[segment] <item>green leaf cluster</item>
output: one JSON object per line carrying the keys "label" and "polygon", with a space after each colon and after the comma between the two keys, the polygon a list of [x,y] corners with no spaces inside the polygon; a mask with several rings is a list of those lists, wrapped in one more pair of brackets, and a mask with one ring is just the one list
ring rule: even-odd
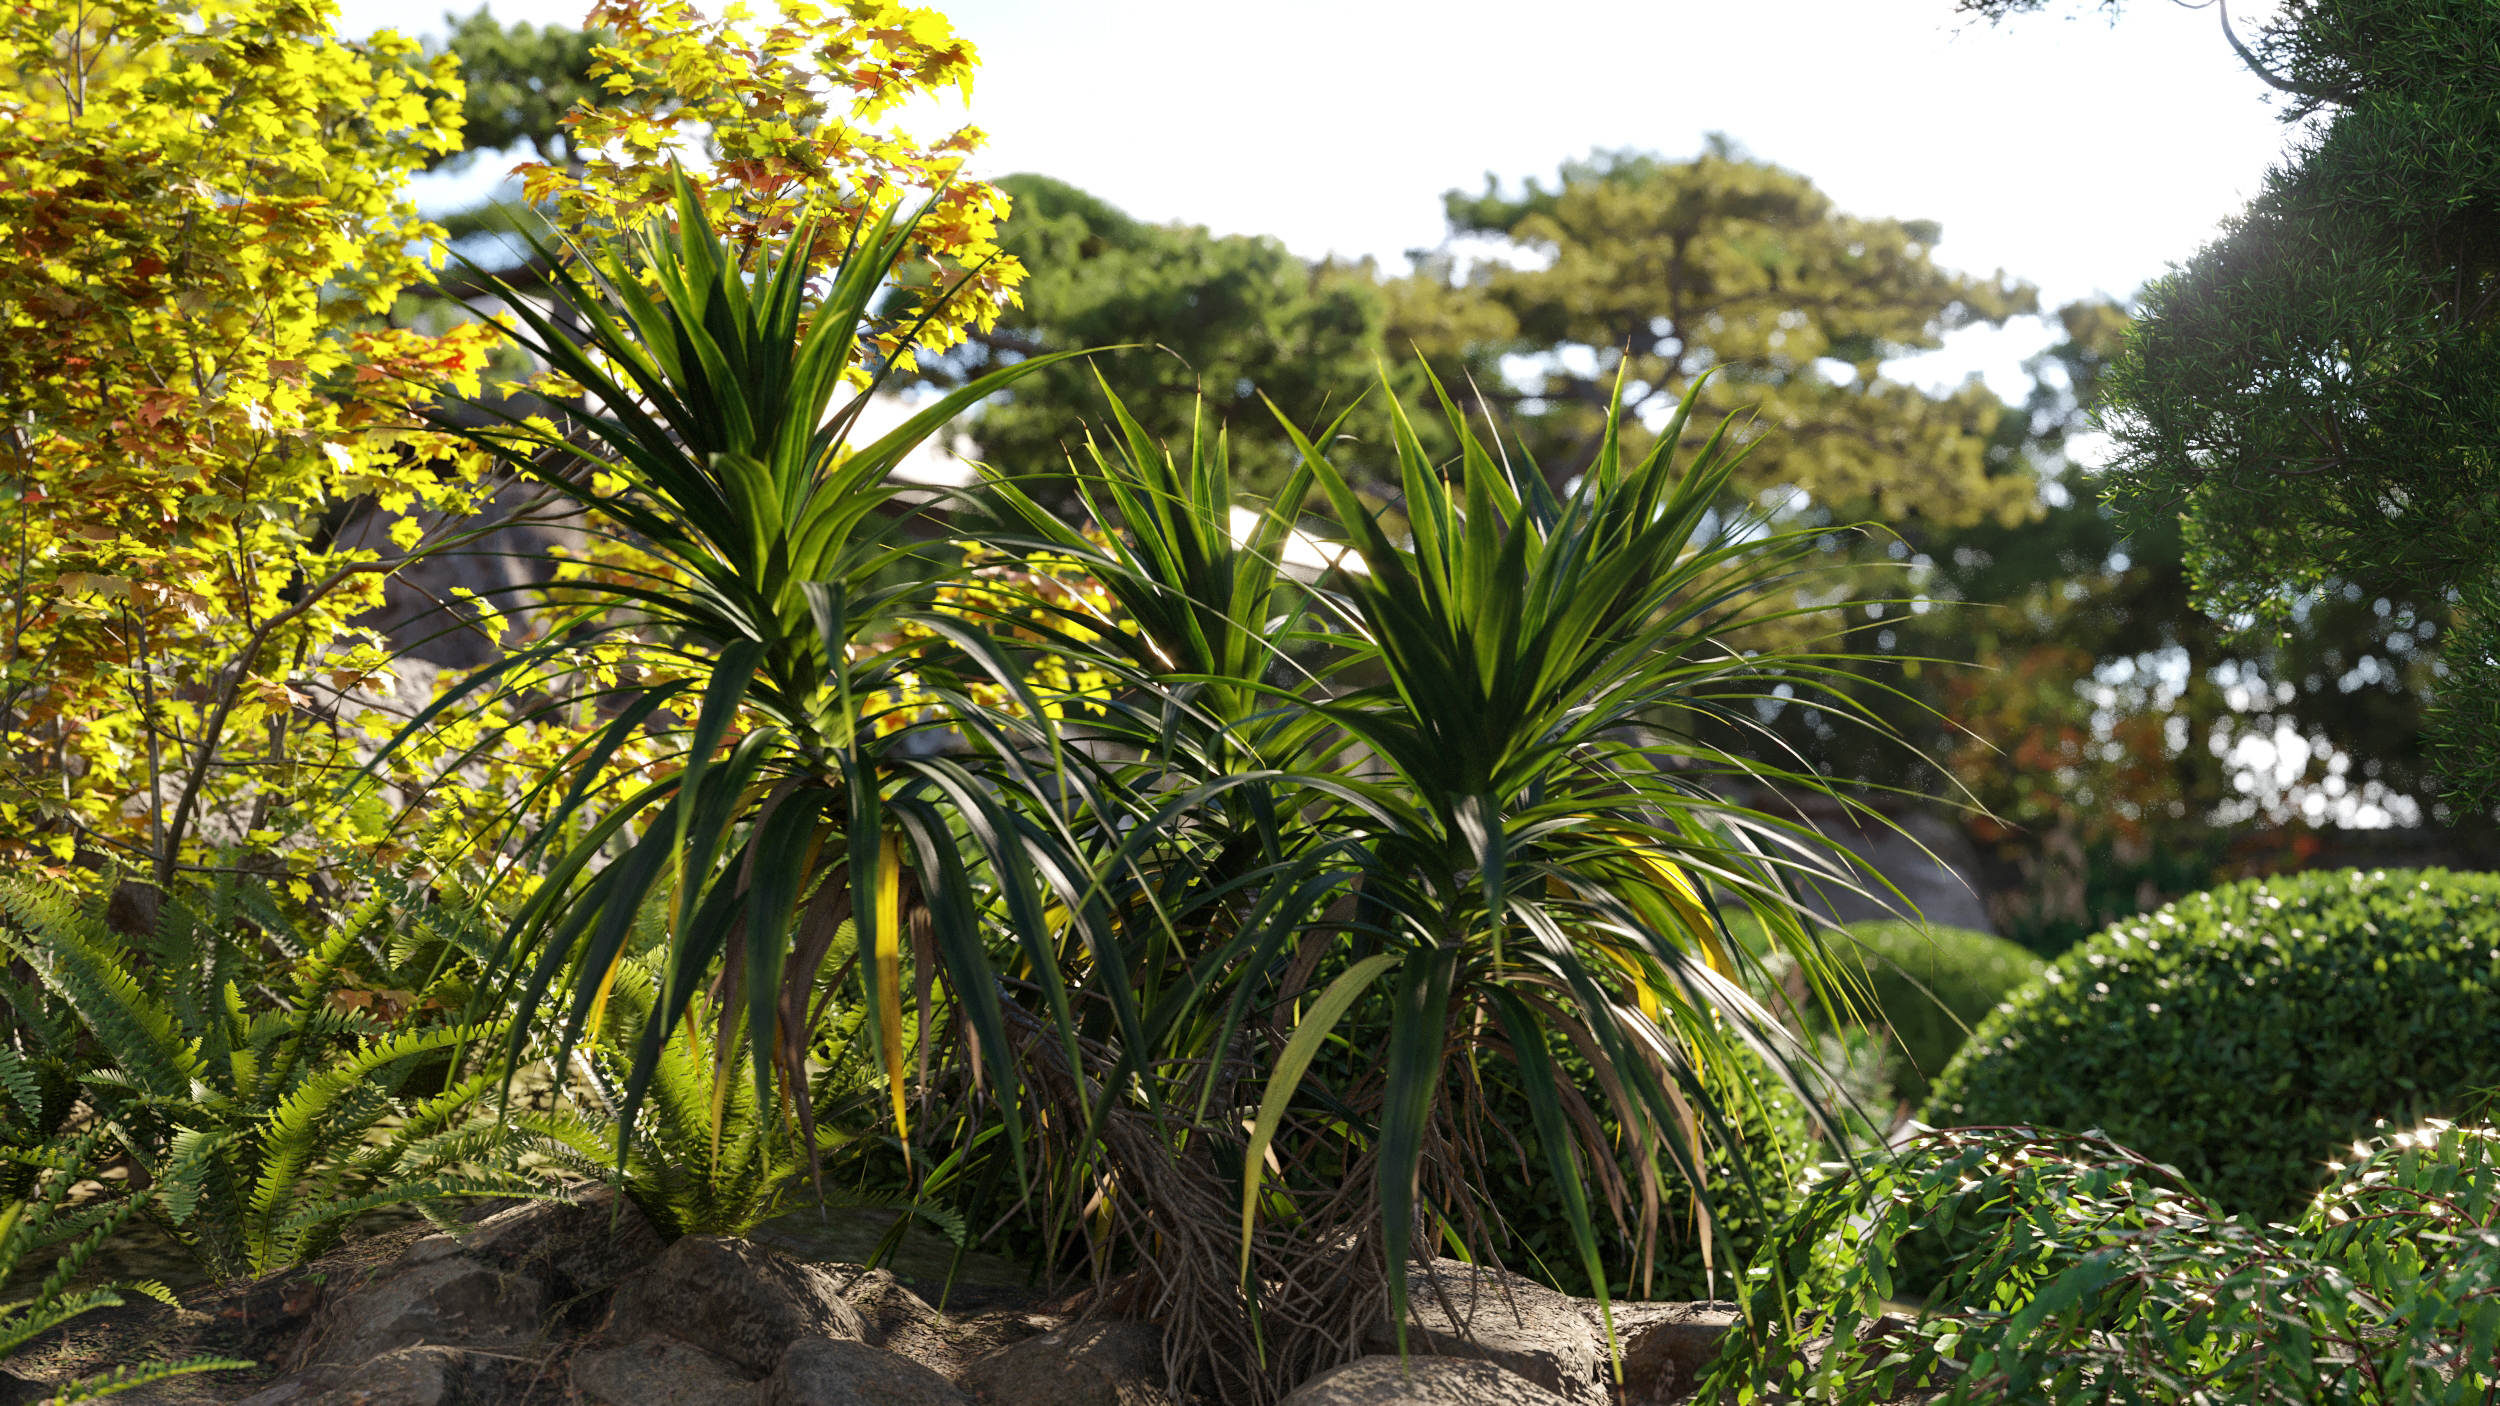
{"label": "green leaf cluster", "polygon": [[1453,191],[1445,200],[1453,234],[1501,237],[1532,259],[1478,264],[1467,285],[1511,316],[1517,332],[1496,349],[1537,359],[1540,367],[1524,386],[1541,458],[1557,484],[1583,471],[1594,451],[1612,384],[1621,378],[1630,410],[1669,406],[1712,369],[1700,424],[1742,407],[1763,441],[1747,460],[1744,488],[1798,490],[1838,515],[1954,525],[2029,516],[2034,484],[2022,465],[1990,453],[2000,405],[1976,384],[1938,397],[1880,377],[1883,361],[1937,346],[1950,330],[2037,311],[2036,292],[2026,283],[1947,271],[1932,260],[1941,231],[1931,222],[1845,214],[1805,176],[1743,155],[1717,137],[1695,159],[1676,162],[1638,151],[1602,152],[1565,164],[1553,189],[1531,180],[1514,196],[1492,182],[1476,197]]}
{"label": "green leaf cluster", "polygon": [[387,1205],[438,1206],[459,1195],[534,1193],[540,1186],[504,1170],[507,1135],[485,1111],[499,1082],[472,1057],[501,1033],[499,1023],[461,1024],[450,1014],[467,1003],[478,935],[456,915],[431,912],[402,884],[378,877],[362,905],[307,941],[258,888],[236,881],[170,900],[155,931],[128,941],[104,923],[102,905],[57,885],[0,880],[0,942],[33,973],[34,986],[8,989],[20,1019],[56,1051],[74,1056],[88,1116],[149,1181],[145,1209],[214,1276],[262,1273],[321,1252],[356,1214]]}
{"label": "green leaf cluster", "polygon": [[[998,238],[1028,269],[1020,304],[932,369],[941,385],[1046,352],[1098,348],[1083,362],[1044,370],[983,406],[969,431],[979,459],[1024,482],[1027,491],[1059,508],[1074,509],[1073,496],[1059,479],[1101,416],[1096,375],[1111,384],[1147,432],[1160,442],[1184,443],[1201,416],[1229,432],[1235,476],[1245,491],[1271,493],[1297,466],[1300,456],[1267,407],[1272,403],[1296,424],[1314,424],[1346,408],[1350,389],[1368,384],[1383,356],[1403,353],[1387,333],[1390,300],[1369,266],[1305,262],[1272,236],[1214,235],[1201,226],[1142,222],[1083,190],[1046,176],[1022,173],[996,183],[1014,202]],[[1387,433],[1375,403],[1346,428],[1386,453]]]}
{"label": "green leaf cluster", "polygon": [[2500,1083],[2500,875],[2346,869],[2235,883],[2114,924],[2064,956],[1984,1023],[1938,1081],[1922,1116],[1933,1124],[2010,1124],[2099,1131],[2170,1165],[2225,1207],[2271,1220],[2290,1217],[2325,1177],[2325,1164],[2379,1121],[2455,1109],[2470,1091]]}
{"label": "green leaf cluster", "polygon": [[[10,1153],[13,1161],[37,1173],[30,1196],[14,1198],[0,1217],[0,1281],[12,1281],[31,1255],[62,1246],[29,1296],[0,1305],[0,1359],[13,1356],[31,1341],[87,1313],[123,1305],[122,1291],[134,1292],[172,1306],[177,1302],[169,1289],[154,1280],[75,1287],[106,1242],[125,1225],[140,1203],[134,1197],[109,1195],[74,1206],[69,1199],[73,1188],[97,1175],[109,1139],[100,1128]],[[256,1363],[204,1356],[179,1361],[121,1365],[105,1375],[59,1384],[45,1400],[62,1403],[99,1399],[179,1376],[211,1371],[250,1369]]]}
{"label": "green leaf cluster", "polygon": [[[1894,1158],[1827,1181],[1789,1218],[1747,1311],[1700,1390],[1721,1400],[1876,1403],[1916,1390],[1926,1401],[2015,1403],[2296,1402],[2382,1405],[2480,1402],[2494,1389],[2493,1352],[2500,1330],[2500,1130],[2433,1121],[2407,1131],[2378,1130],[2356,1143],[2294,1224],[2268,1225],[2229,1215],[2148,1158],[2098,1136],[2048,1135],[2027,1128],[1954,1130],[1921,1137]],[[1953,1237],[1959,1246],[1944,1284],[1912,1315],[1897,1309],[1890,1265],[1912,1236]]]}
{"label": "green leaf cluster", "polygon": [[[1702,1197],[1683,1166],[1659,1168],[1657,1195],[1669,1214],[1652,1243],[1644,1243],[1637,1217],[1597,1215],[1595,1226],[1609,1301],[1726,1299],[1739,1289],[1741,1266],[1754,1262],[1794,1204],[1796,1188],[1778,1173],[1813,1161],[1813,1123],[1796,1093],[1760,1057],[1744,1053],[1705,1070],[1703,1083],[1729,1126],[1703,1150],[1696,1170],[1714,1195]],[[1506,1265],[1566,1293],[1591,1299],[1600,1296],[1578,1256],[1566,1193],[1549,1167],[1495,1139],[1506,1154],[1488,1158],[1480,1195],[1496,1231],[1491,1239]],[[1533,1100],[1511,1067],[1485,1060],[1476,1068],[1484,1099],[1475,1114],[1489,1125],[1516,1129],[1534,1127]],[[1621,1148],[1624,1133],[1591,1066],[1562,1040],[1555,1040],[1553,1067],[1597,1124],[1606,1143]],[[1641,1167],[1618,1155],[1614,1172],[1629,1186],[1642,1175]],[[1727,1189],[1746,1187],[1749,1169],[1754,1177],[1751,1194]]]}
{"label": "green leaf cluster", "polygon": [[[741,1235],[811,1193],[809,1148],[779,1134],[778,1120],[756,1106],[751,1054],[742,1046],[722,1047],[699,1005],[674,1037],[660,1042],[638,1117],[628,1125],[623,1116],[633,1075],[631,1055],[649,1026],[659,990],[658,976],[641,957],[626,957],[618,965],[607,995],[613,1038],[592,1040],[580,1051],[563,1108],[512,1115],[555,1165],[590,1180],[616,1183],[665,1234]],[[821,1134],[819,1150],[840,1145],[841,1137]]]}
{"label": "green leaf cluster", "polygon": [[1978,1025],[2024,984],[2038,977],[2047,964],[2023,946],[1988,934],[1955,928],[1886,921],[1851,924],[1847,941],[1834,941],[1841,962],[1872,997],[1868,1025],[1883,1034],[1887,1081],[1900,1096],[1913,1102],[1924,1101],[1930,1081],[1941,1074]]}
{"label": "green leaf cluster", "polygon": [[[1269,506],[1237,494],[1226,435],[1207,424],[1169,451],[1112,396],[1109,427],[1073,475],[1097,535],[1077,530],[1003,477],[987,486],[1010,523],[986,547],[1097,582],[1100,594],[1001,589],[989,604],[946,558],[898,535],[898,456],[975,399],[1049,367],[1037,356],[963,387],[872,445],[848,439],[885,363],[863,351],[912,339],[869,308],[911,231],[890,209],[815,283],[817,226],[801,221],[785,248],[727,249],[682,176],[675,211],[627,239],[547,251],[567,318],[514,300],[529,347],[584,390],[559,424],[521,420],[477,439],[640,545],[646,566],[573,584],[537,637],[639,629],[667,664],[612,689],[616,723],[537,784],[560,801],[546,827],[494,837],[521,892],[492,966],[518,1059],[539,1027],[566,1053],[591,1042],[654,913],[653,1006],[621,1053],[614,1127],[630,1170],[637,1118],[668,1075],[663,1047],[697,1009],[713,1030],[709,1139],[727,1149],[731,1076],[796,1153],[820,1145],[805,1071],[834,983],[851,974],[884,1078],[877,1125],[931,1182],[1004,1187],[1099,1275],[1133,1267],[1151,1300],[1192,1305],[1171,1320],[1199,1389],[1255,1399],[1309,1371],[1385,1303],[1402,1319],[1407,1263],[1433,1242],[1492,1245],[1479,1170],[1493,1154],[1461,1091],[1479,1063],[1511,1064],[1581,1272],[1603,1285],[1596,1217],[1656,1236],[1670,1167],[1701,1199],[1759,1200],[1757,1167],[1712,1184],[1699,1167],[1732,1123],[1704,1073],[1752,1051],[1786,1079],[1810,1078],[1784,1028],[1746,993],[1760,959],[1728,940],[1722,907],[1744,907],[1828,998],[1844,987],[1793,887],[1858,881],[1809,828],[1724,798],[1725,782],[1813,783],[1699,739],[1697,718],[1741,726],[1776,675],[1808,688],[1837,662],[1812,654],[1747,657],[1730,639],[1805,611],[1784,593],[1814,540],[1724,509],[1744,453],[1726,426],[1690,428],[1691,392],[1655,438],[1608,432],[1568,492],[1435,387],[1445,460],[1399,404],[1385,401],[1404,531],[1373,517],[1336,432],[1278,423],[1297,460]],[[1590,1066],[1623,1136],[1610,1145],[1552,1065],[1555,1039]],[[671,740],[672,764],[605,781],[605,748],[646,723]],[[413,727],[507,686],[487,670]],[[904,1006],[917,1013],[918,1077],[904,1040]],[[855,960],[827,970],[846,926]],[[1290,506],[1328,504],[1303,528]]]}

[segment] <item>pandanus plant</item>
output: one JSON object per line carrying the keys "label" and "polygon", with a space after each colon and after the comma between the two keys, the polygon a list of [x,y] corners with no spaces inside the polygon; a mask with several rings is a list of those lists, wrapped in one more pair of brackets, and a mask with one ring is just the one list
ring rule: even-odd
{"label": "pandanus plant", "polygon": [[[570,581],[529,648],[470,678],[409,723],[411,737],[447,710],[501,704],[526,712],[527,667],[609,630],[632,629],[653,682],[590,691],[614,716],[513,809],[539,823],[514,849],[540,876],[514,913],[495,961],[502,996],[520,1015],[510,1046],[515,1063],[545,1030],[537,1015],[551,991],[563,991],[558,1066],[600,1020],[638,919],[655,902],[663,909],[654,1014],[638,1021],[618,1112],[620,1152],[660,1061],[660,1043],[708,990],[723,1071],[744,1051],[758,1110],[794,1089],[798,1141],[816,1146],[804,1061],[821,1002],[814,977],[847,925],[901,1119],[901,947],[907,927],[971,1000],[960,1007],[1007,1070],[967,868],[928,786],[955,784],[959,772],[905,755],[897,678],[907,652],[887,645],[912,618],[1016,692],[1021,682],[1004,656],[955,618],[923,609],[936,562],[898,526],[906,514],[893,466],[964,408],[1057,358],[1039,357],[974,380],[868,444],[851,440],[883,376],[872,333],[908,349],[920,328],[878,328],[871,306],[915,236],[899,205],[842,232],[805,218],[780,241],[735,250],[716,235],[694,183],[679,173],[674,208],[615,239],[538,249],[556,305],[548,308],[478,272],[500,294],[511,337],[579,392],[558,404],[562,424],[494,410],[474,439],[524,479],[544,485],[656,563]],[[610,763],[637,733],[673,736],[682,746],[663,774],[610,775]],[[913,661],[927,687],[944,685],[926,659]]]}
{"label": "pandanus plant", "polygon": [[[1704,1145],[1728,1135],[1727,1072],[1762,1057],[1801,1076],[1779,1020],[1755,1001],[1769,953],[1784,953],[1823,1000],[1854,999],[1825,949],[1807,890],[1866,884],[1811,827],[1721,795],[1727,782],[1829,792],[1819,778],[1729,750],[1781,682],[1834,699],[1841,657],[1753,655],[1742,646],[1800,608],[1790,592],[1814,538],[1724,513],[1742,451],[1721,427],[1680,458],[1690,398],[1642,456],[1610,432],[1578,487],[1558,497],[1530,464],[1515,468],[1443,397],[1458,462],[1437,466],[1393,405],[1402,542],[1315,438],[1301,438],[1302,468],[1247,533],[1239,530],[1221,437],[1199,433],[1182,459],[1152,444],[1110,396],[1115,436],[1076,474],[1082,501],[1117,532],[1097,543],[1001,481],[1024,545],[1079,558],[1124,607],[1124,632],[1078,620],[1058,645],[1130,684],[1086,726],[1117,746],[1068,753],[1085,804],[1066,823],[1099,879],[1101,936],[1070,944],[1060,961],[1070,986],[1119,992],[1136,1011],[1134,1037],[1103,1020],[1098,1090],[1135,1089],[1131,1110],[1075,1109],[1106,1135],[1076,1178],[1145,1245],[1132,1291],[1164,1319],[1174,1377],[1231,1399],[1268,1399],[1345,1349],[1383,1305],[1404,1324],[1411,1256],[1444,1236],[1494,1251],[1498,1218],[1474,1197],[1487,1156],[1476,1061],[1512,1060],[1587,1278],[1604,1291],[1595,1213],[1636,1204],[1645,1255],[1659,1234],[1666,1167],[1703,1192]],[[1285,569],[1284,550],[1306,494],[1326,501],[1344,538],[1323,581],[1306,589]],[[1558,1068],[1557,1047],[1593,1070],[1602,1111]],[[1208,1182],[1228,1187],[1230,1233],[1205,1228]],[[1749,912],[1765,950],[1732,940],[1727,907]],[[1167,1131],[1162,1138],[1111,1137],[1124,1117]],[[1218,1238],[1230,1248],[1220,1269],[1201,1262]]]}
{"label": "pandanus plant", "polygon": [[[892,215],[856,231],[821,287],[806,276],[818,227],[733,258],[682,185],[674,220],[549,263],[575,329],[515,295],[516,338],[583,389],[562,429],[514,421],[480,440],[644,547],[666,570],[580,585],[590,602],[549,626],[550,649],[626,616],[680,660],[680,677],[617,691],[613,723],[545,783],[555,802],[521,854],[542,872],[498,955],[524,1046],[542,999],[561,990],[560,1049],[592,1033],[639,918],[657,909],[654,991],[625,1066],[618,1127],[628,1130],[668,1037],[694,1008],[718,1012],[714,1050],[751,1049],[754,1117],[787,1108],[799,1145],[817,1146],[805,1070],[829,950],[848,925],[894,1133],[910,1121],[900,1023],[906,960],[948,1058],[922,1062],[924,1092],[958,1074],[953,1169],[978,1148],[1057,1224],[1084,1212],[1163,1326],[1175,1384],[1259,1402],[1355,1349],[1384,1306],[1405,1323],[1410,1263],[1428,1238],[1498,1248],[1467,1186],[1488,1152],[1468,1094],[1476,1060],[1513,1060],[1589,1280],[1604,1286],[1594,1206],[1639,1207],[1643,1239],[1655,1240],[1663,1167],[1701,1186],[1701,1148],[1728,1124],[1711,1076],[1752,1050],[1793,1068],[1778,1021],[1746,994],[1763,958],[1731,939],[1723,908],[1741,906],[1826,999],[1849,1000],[1800,890],[1853,879],[1810,828],[1719,795],[1725,781],[1821,787],[1705,739],[1696,719],[1742,728],[1779,681],[1812,685],[1829,660],[1749,656],[1743,633],[1795,608],[1786,586],[1811,540],[1724,516],[1739,451],[1722,430],[1679,459],[1688,405],[1645,456],[1610,435],[1576,489],[1558,496],[1442,401],[1462,456],[1438,466],[1396,416],[1404,541],[1368,509],[1322,436],[1301,440],[1301,469],[1242,535],[1220,436],[1200,432],[1176,459],[1111,402],[1117,437],[1078,474],[1105,535],[1078,531],[996,481],[1015,528],[993,545],[1077,560],[1119,605],[1113,618],[1030,601],[1019,633],[1113,688],[1075,708],[1044,698],[981,620],[928,608],[916,547],[893,535],[894,462],[948,417],[1042,363],[1025,361],[958,390],[873,445],[848,446],[866,392],[835,410],[874,293],[910,230]],[[907,661],[967,756],[904,748],[877,715]],[[1328,504],[1346,556],[1316,584],[1285,569],[1306,496]],[[684,742],[672,772],[595,782],[630,732],[665,724]],[[1624,1149],[1554,1057],[1561,1049],[1591,1068]],[[472,705],[499,685],[490,669],[437,707]],[[938,650],[881,647],[908,618]],[[983,676],[1006,704],[981,704],[948,673]]]}

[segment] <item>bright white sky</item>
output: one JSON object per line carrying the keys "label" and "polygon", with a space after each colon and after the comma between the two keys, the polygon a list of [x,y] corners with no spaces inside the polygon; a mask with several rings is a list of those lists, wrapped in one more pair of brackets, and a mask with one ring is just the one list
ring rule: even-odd
{"label": "bright white sky", "polygon": [[[1598,146],[1690,154],[1710,130],[1811,177],[1853,213],[1940,220],[1944,262],[1980,272],[2001,268],[2040,285],[2047,306],[2098,291],[2122,296],[2198,246],[2254,192],[2286,138],[2262,84],[2237,64],[2210,9],[2132,0],[2116,25],[2070,0],[1996,27],[1956,20],[1947,0],[1585,0],[1534,8],[1469,0],[1269,0],[1255,7],[1158,0],[956,0],[942,5],[985,58],[969,117],[991,133],[976,174],[1042,171],[1096,192],[1140,217],[1279,236],[1300,254],[1372,255],[1399,272],[1405,251],[1442,240],[1441,192],[1479,186],[1489,170],[1510,184]],[[1931,386],[1977,371],[2009,399],[2027,390],[2018,363],[2051,337],[2028,319],[1998,334],[1979,328],[1889,374]],[[440,0],[343,0],[342,30],[442,33]],[[491,0],[500,18],[578,24],[581,0]],[[422,197],[438,208],[467,202],[495,181],[494,170],[430,181]],[[2266,11],[2252,4],[2233,16],[2244,31]]]}

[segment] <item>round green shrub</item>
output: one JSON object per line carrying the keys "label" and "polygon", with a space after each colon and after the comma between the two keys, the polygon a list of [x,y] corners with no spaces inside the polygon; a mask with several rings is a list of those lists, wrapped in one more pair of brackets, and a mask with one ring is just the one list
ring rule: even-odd
{"label": "round green shrub", "polygon": [[2045,970],[2045,961],[2021,945],[1988,934],[1950,927],[1921,927],[1896,920],[1854,923],[1848,930],[1856,946],[1834,943],[1835,950],[1872,992],[1876,1011],[1889,1029],[1884,1070],[1894,1090],[1905,1100],[1919,1101],[1976,1027],[2010,995]]}
{"label": "round green shrub", "polygon": [[2226,1207],[2277,1221],[2290,1219],[2327,1176],[2327,1163],[2383,1118],[2403,1122],[2457,1107],[2468,1093],[2500,1082],[2500,875],[2345,869],[2226,885],[2113,925],[2065,955],[1985,1022],[1937,1082],[1921,1120],[1938,1125],[2026,1124],[2075,1131],[2095,1129],[2172,1167]]}

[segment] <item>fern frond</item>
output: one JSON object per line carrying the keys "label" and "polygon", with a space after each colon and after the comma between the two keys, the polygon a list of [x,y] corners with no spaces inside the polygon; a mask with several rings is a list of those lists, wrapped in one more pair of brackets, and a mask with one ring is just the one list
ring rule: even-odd
{"label": "fern frond", "polygon": [[304,943],[293,919],[279,907],[265,886],[258,884],[236,885],[235,908],[261,929],[264,936],[290,959],[301,957],[304,951]]}
{"label": "fern frond", "polygon": [[254,1241],[264,1237],[281,1207],[293,1199],[307,1165],[337,1131],[332,1115],[351,1097],[362,1092],[375,1072],[400,1061],[492,1037],[502,1026],[489,1024],[400,1033],[369,1044],[350,1057],[307,1077],[261,1124],[258,1143],[260,1172],[249,1199]]}
{"label": "fern frond", "polygon": [[359,1196],[306,1207],[272,1227],[276,1237],[293,1236],[326,1223],[386,1206],[440,1201],[459,1196],[516,1197],[538,1200],[563,1200],[563,1192],[549,1188],[545,1183],[514,1174],[396,1183]]}
{"label": "fern frond", "polygon": [[12,1049],[0,1048],[0,1085],[25,1113],[30,1120],[40,1120],[42,1116],[42,1092],[32,1067]]}
{"label": "fern frond", "polygon": [[45,984],[64,998],[113,1061],[142,1087],[163,1097],[186,1095],[203,1072],[195,1048],[183,1036],[169,1007],[142,987],[128,969],[123,948],[93,915],[84,913],[59,894],[15,882],[0,882],[0,909],[28,931],[32,938],[0,928],[0,941],[23,958]]}
{"label": "fern frond", "polygon": [[185,1225],[195,1213],[219,1153],[235,1145],[242,1136],[230,1131],[212,1132],[200,1129],[187,1129],[177,1133],[169,1145],[170,1162],[158,1173],[157,1198],[174,1226]]}
{"label": "fern frond", "polygon": [[77,1317],[94,1310],[122,1306],[123,1299],[106,1289],[91,1290],[73,1297],[62,1297],[47,1281],[46,1290],[29,1301],[25,1316],[0,1325],[0,1359],[5,1359],[26,1343]]}
{"label": "fern frond", "polygon": [[102,1287],[108,1290],[133,1292],[171,1307],[180,1308],[180,1301],[173,1291],[159,1280],[143,1280],[119,1281]]}
{"label": "fern frond", "polygon": [[230,1358],[199,1357],[176,1362],[119,1367],[107,1375],[66,1384],[50,1400],[50,1406],[70,1406],[74,1403],[103,1398],[176,1377],[214,1371],[249,1370],[257,1364]]}
{"label": "fern frond", "polygon": [[267,1087],[274,1091],[287,1091],[293,1083],[295,1070],[304,1057],[307,1043],[319,1033],[318,1027],[328,1007],[327,1001],[338,966],[355,946],[356,933],[344,923],[334,928],[305,959],[296,975],[297,1007],[292,1028],[276,1045],[270,1062]]}
{"label": "fern frond", "polygon": [[72,1032],[69,1023],[61,1017],[62,1013],[45,1001],[42,988],[0,976],[0,1000],[5,1000],[18,1021],[25,1026],[39,1049],[61,1050],[69,1048]]}

